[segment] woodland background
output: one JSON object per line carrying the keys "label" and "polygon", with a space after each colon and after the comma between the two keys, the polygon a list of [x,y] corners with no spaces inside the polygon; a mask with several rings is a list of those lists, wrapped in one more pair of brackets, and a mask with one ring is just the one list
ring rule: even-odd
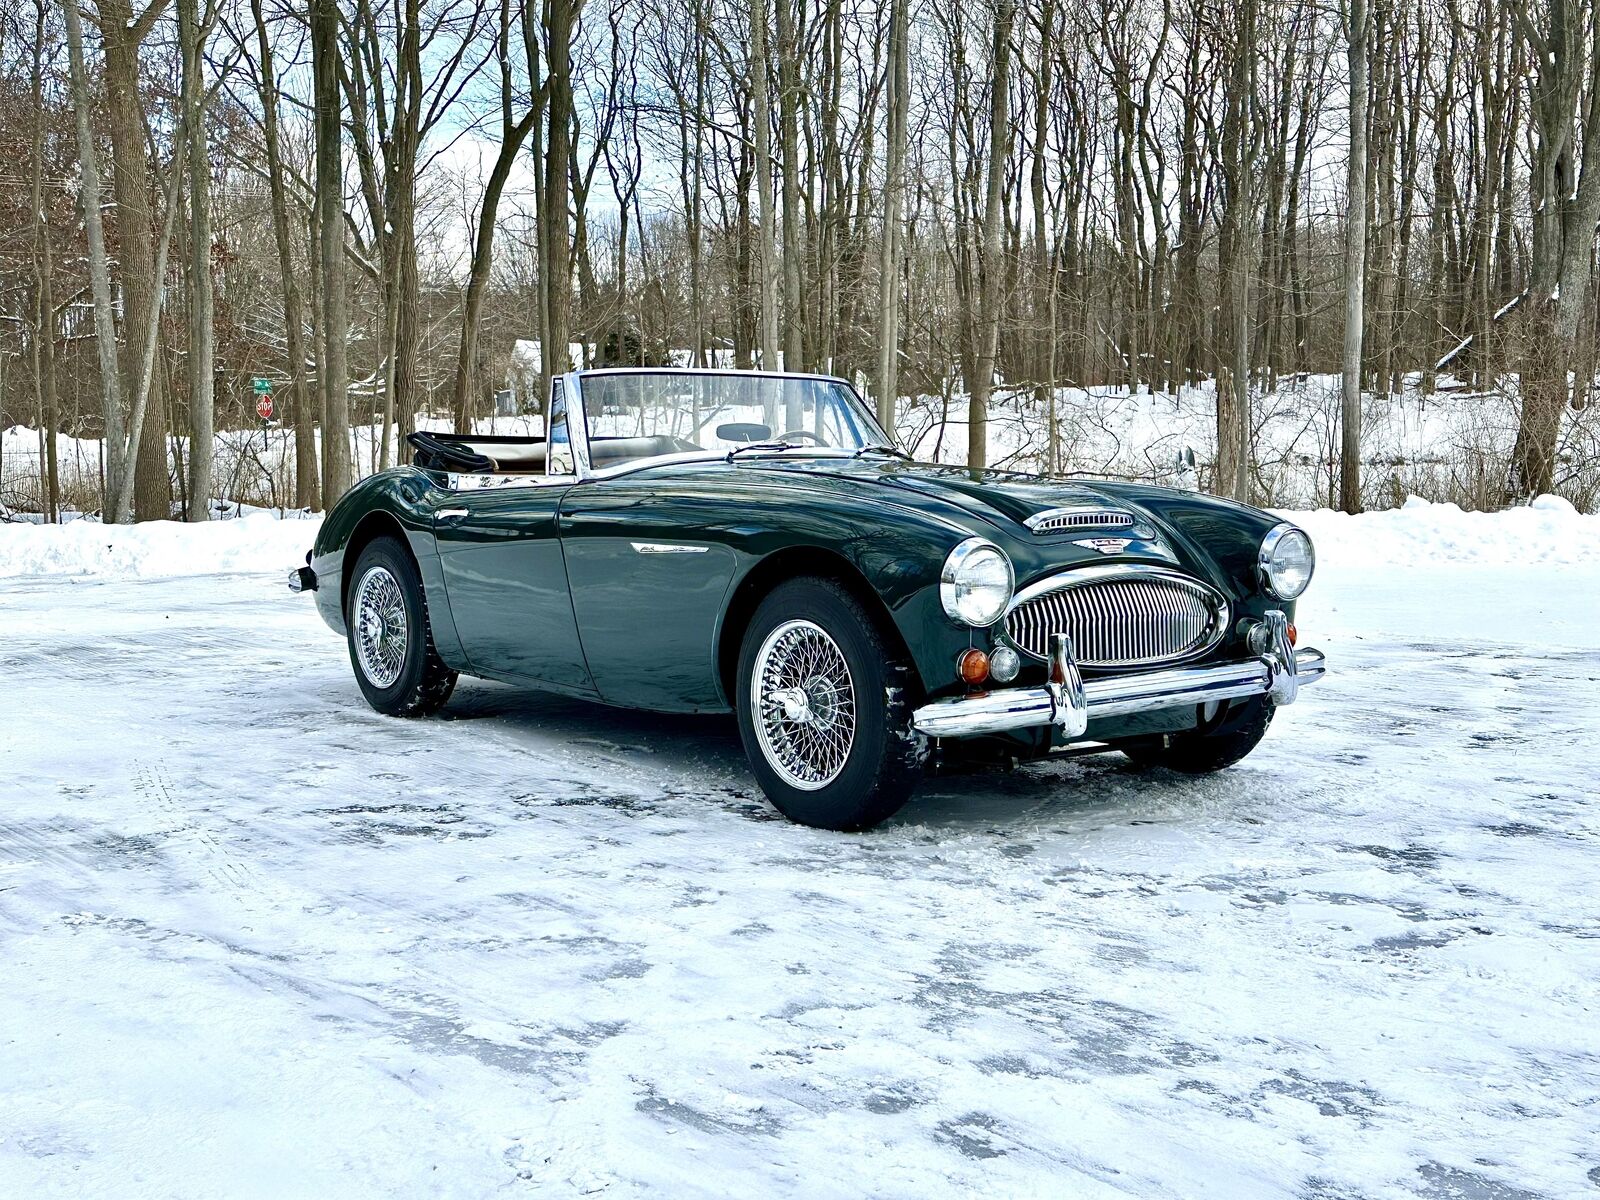
{"label": "woodland background", "polygon": [[[404,451],[398,437],[424,419],[464,428],[492,416],[498,391],[520,377],[524,407],[577,355],[602,364],[690,363],[819,370],[857,379],[891,425],[935,421],[957,461],[995,462],[990,416],[1004,416],[1007,463],[1071,470],[1084,409],[1109,397],[1204,403],[1213,432],[1197,472],[1203,487],[1260,503],[1278,502],[1263,423],[1290,398],[1318,394],[1325,410],[1310,462],[1322,501],[1352,510],[1403,499],[1398,464],[1367,448],[1362,429],[1405,407],[1452,414],[1450,444],[1432,448],[1439,498],[1490,508],[1557,491],[1587,510],[1600,502],[1594,259],[1600,214],[1600,18],[1587,0],[992,0],[957,5],[915,0],[314,0],[12,0],[0,10],[0,431],[0,513],[205,520],[248,489],[217,448],[262,442],[249,381],[270,377],[286,432],[271,501],[315,510]],[[90,470],[60,461],[90,443]]]}

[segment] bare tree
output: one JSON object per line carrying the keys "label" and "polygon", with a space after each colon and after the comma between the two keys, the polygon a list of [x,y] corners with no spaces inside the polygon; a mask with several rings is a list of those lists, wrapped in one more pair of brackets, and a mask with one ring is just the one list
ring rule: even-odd
{"label": "bare tree", "polygon": [[[544,112],[544,90],[539,84],[540,58],[538,39],[531,4],[522,4],[517,15],[532,95],[523,116],[514,119],[513,18],[510,0],[500,0],[496,55],[500,85],[500,145],[480,205],[465,299],[454,388],[453,415],[457,430],[471,431],[471,401],[476,371],[478,337],[482,306],[492,264],[495,227],[502,195],[518,153]],[[549,364],[549,346],[541,345],[541,358]],[[544,365],[546,394],[550,367]],[[540,331],[543,336],[548,324],[540,320]]]}
{"label": "bare tree", "polygon": [[895,429],[898,373],[901,247],[903,239],[902,214],[905,185],[905,164],[909,91],[908,0],[891,0],[889,26],[887,125],[883,228],[880,237],[878,332],[878,418],[883,427],[892,437]]}
{"label": "bare tree", "polygon": [[213,8],[202,20],[197,0],[177,0],[182,66],[182,112],[188,140],[190,235],[189,360],[189,452],[188,521],[209,521],[213,476],[215,342],[214,337],[214,300],[211,266],[212,240],[209,161],[205,122],[205,91],[201,74],[205,43],[216,14]]}
{"label": "bare tree", "polygon": [[32,364],[44,449],[41,503],[46,520],[53,522],[59,519],[58,400],[55,360],[56,320],[54,297],[54,270],[51,228],[44,207],[44,135],[46,115],[43,100],[45,38],[48,12],[45,0],[35,0],[34,42],[32,47],[30,93],[34,109],[34,129],[31,150],[32,181],[31,204],[34,254],[33,321],[30,341]]}
{"label": "bare tree", "polygon": [[1347,172],[1347,212],[1345,250],[1345,324],[1342,363],[1340,506],[1347,513],[1361,512],[1360,459],[1362,384],[1362,341],[1364,325],[1366,234],[1368,67],[1369,22],[1367,0],[1348,0],[1342,13],[1346,28],[1349,74],[1349,152]]}
{"label": "bare tree", "polygon": [[288,408],[295,432],[295,506],[312,509],[320,507],[316,433],[320,405],[310,393],[306,376],[307,355],[304,340],[303,300],[294,254],[278,115],[280,96],[273,45],[264,16],[262,0],[250,0],[257,36],[258,93],[262,111],[262,130],[276,254],[284,312],[285,344],[289,382]]}
{"label": "bare tree", "polygon": [[1258,125],[1251,119],[1255,94],[1258,0],[1234,0],[1226,32],[1219,31],[1219,48],[1227,58],[1229,72],[1220,142],[1223,205],[1218,250],[1223,302],[1219,308],[1217,339],[1220,350],[1216,383],[1217,451],[1213,484],[1215,492],[1242,500],[1250,499],[1251,369],[1251,317],[1249,300],[1254,251],[1252,232],[1254,169]]}
{"label": "bare tree", "polygon": [[748,66],[751,98],[751,120],[754,136],[754,168],[756,176],[760,232],[758,241],[759,275],[760,366],[766,370],[777,370],[779,362],[779,327],[778,282],[780,266],[777,255],[776,222],[770,139],[771,113],[769,94],[767,36],[767,0],[752,0],[750,7]]}
{"label": "bare tree", "polygon": [[70,75],[82,177],[81,199],[89,254],[89,266],[99,360],[101,404],[106,452],[107,491],[117,492],[126,467],[122,457],[124,443],[117,341],[111,294],[110,273],[101,214],[101,190],[98,157],[90,124],[91,100],[87,76],[81,20],[77,0],[61,0],[68,37]]}
{"label": "bare tree", "polygon": [[322,471],[324,499],[330,503],[338,499],[351,485],[347,351],[348,317],[345,271],[345,218],[341,118],[339,19],[335,0],[312,0],[310,16],[316,131],[316,202],[319,233],[320,322],[322,345],[319,373],[322,403]]}
{"label": "bare tree", "polygon": [[981,468],[987,464],[987,418],[996,365],[1003,298],[1002,293],[1004,266],[1001,258],[1004,185],[1009,136],[1009,99],[1011,42],[1015,11],[1014,0],[998,0],[993,30],[989,134],[986,158],[986,191],[982,240],[978,346],[975,378],[969,381],[968,465]]}
{"label": "bare tree", "polygon": [[[130,0],[102,0],[97,8],[104,51],[105,102],[111,147],[119,249],[119,276],[127,326],[140,331],[149,325],[160,283],[155,267],[154,224],[150,206],[150,141],[142,88],[141,50],[157,21],[165,12],[169,0],[150,0],[143,12],[136,14]],[[147,382],[146,413],[136,445],[129,453],[129,468],[135,474],[134,511],[138,520],[171,519],[171,487],[167,459],[167,391],[164,373],[157,373]],[[137,405],[134,392],[141,386],[135,373],[120,380],[130,418]]]}
{"label": "bare tree", "polygon": [[[1562,418],[1569,402],[1569,371],[1573,362],[1581,315],[1590,300],[1597,223],[1600,219],[1600,18],[1594,5],[1576,0],[1519,0],[1513,7],[1519,30],[1537,64],[1534,94],[1537,143],[1530,188],[1533,212],[1532,243],[1521,390],[1521,417],[1513,455],[1510,490],[1514,496],[1529,497],[1551,490]],[[1581,104],[1585,120],[1581,144],[1576,137]]]}
{"label": "bare tree", "polygon": [[585,0],[546,0],[544,11],[548,70],[546,86],[544,159],[539,187],[540,254],[540,281],[546,319],[541,355],[545,394],[549,395],[551,377],[569,366],[572,261],[570,255],[570,164],[572,127],[574,119],[572,75],[573,34]]}

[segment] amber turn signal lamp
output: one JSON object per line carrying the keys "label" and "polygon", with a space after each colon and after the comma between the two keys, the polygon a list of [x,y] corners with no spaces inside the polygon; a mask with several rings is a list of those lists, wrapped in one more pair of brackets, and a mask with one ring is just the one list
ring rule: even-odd
{"label": "amber turn signal lamp", "polygon": [[1287,625],[1287,637],[1291,647],[1297,645],[1297,629],[1293,623]]}
{"label": "amber turn signal lamp", "polygon": [[979,686],[989,678],[989,657],[985,651],[975,648],[969,648],[961,653],[957,661],[958,675],[962,681],[970,686]]}

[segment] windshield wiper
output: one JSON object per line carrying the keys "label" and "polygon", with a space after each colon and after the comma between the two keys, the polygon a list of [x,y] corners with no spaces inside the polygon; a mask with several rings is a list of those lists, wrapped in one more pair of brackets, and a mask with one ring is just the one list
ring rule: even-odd
{"label": "windshield wiper", "polygon": [[778,451],[801,448],[799,443],[780,441],[753,442],[742,444],[729,451],[726,457],[730,461],[738,455],[748,451]]}
{"label": "windshield wiper", "polygon": [[909,462],[914,460],[910,454],[894,446],[879,444],[874,444],[861,447],[851,456],[858,458],[870,453],[881,453],[902,459]]}

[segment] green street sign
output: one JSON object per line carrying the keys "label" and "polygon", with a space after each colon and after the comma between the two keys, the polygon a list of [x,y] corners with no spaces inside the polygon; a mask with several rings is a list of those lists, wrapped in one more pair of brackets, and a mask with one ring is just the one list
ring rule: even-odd
{"label": "green street sign", "polygon": [[270,379],[263,377],[254,377],[252,380],[253,392],[257,395],[270,395],[273,389],[273,385]]}

